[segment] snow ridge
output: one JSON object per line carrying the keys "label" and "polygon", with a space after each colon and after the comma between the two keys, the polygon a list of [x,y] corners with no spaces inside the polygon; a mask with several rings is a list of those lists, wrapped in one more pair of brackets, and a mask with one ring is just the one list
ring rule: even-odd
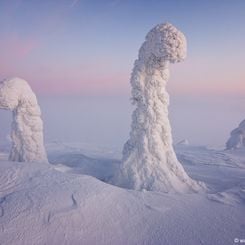
{"label": "snow ridge", "polygon": [[0,82],[0,109],[12,110],[13,114],[12,130],[11,132],[12,146],[9,158],[10,161],[28,162],[34,161],[43,162],[48,162],[46,153],[43,142],[43,123],[41,117],[41,112],[35,95],[26,81],[22,79],[18,78],[13,78],[9,79],[6,79]]}
{"label": "snow ridge", "polygon": [[146,39],[139,51],[138,59],[135,62],[130,82],[132,87],[132,101],[136,108],[132,115],[132,120],[130,137],[124,146],[122,163],[119,171],[111,182],[122,187],[139,190],[145,189],[150,190],[168,192],[192,192],[202,189],[200,185],[189,177],[177,159],[172,144],[172,139],[170,123],[168,117],[169,96],[166,90],[166,85],[169,78],[169,63],[181,62],[186,57],[186,41],[185,36],[172,25],[168,23],[160,24],[155,27],[147,34]]}

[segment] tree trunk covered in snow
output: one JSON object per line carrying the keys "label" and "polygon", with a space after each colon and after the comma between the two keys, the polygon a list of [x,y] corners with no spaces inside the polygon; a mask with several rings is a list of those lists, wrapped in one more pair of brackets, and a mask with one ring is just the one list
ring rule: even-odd
{"label": "tree trunk covered in snow", "polygon": [[7,79],[1,82],[0,83],[0,109],[12,110],[13,115],[12,130],[11,132],[12,146],[9,158],[10,161],[28,162],[34,161],[43,162],[48,162],[47,158],[46,153],[43,142],[43,123],[41,119],[41,112],[35,95],[26,81],[19,78],[14,78],[12,79]]}
{"label": "tree trunk covered in snow", "polygon": [[114,180],[115,184],[124,187],[139,190],[146,189],[167,192],[187,192],[196,191],[202,188],[198,184],[187,175],[181,164],[177,160],[172,144],[172,139],[170,123],[168,117],[169,96],[166,90],[166,85],[169,78],[169,66],[170,62],[177,62],[185,58],[186,48],[186,42],[183,34],[170,24],[165,24],[154,27],[148,34],[145,41],[140,49],[138,58],[135,62],[133,71],[131,76],[132,96],[133,103],[137,108],[133,111],[130,138],[124,146],[122,163],[119,171]]}

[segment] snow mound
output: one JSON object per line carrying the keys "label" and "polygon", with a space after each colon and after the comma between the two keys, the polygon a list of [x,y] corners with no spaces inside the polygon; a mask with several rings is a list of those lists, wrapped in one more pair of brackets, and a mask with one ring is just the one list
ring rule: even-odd
{"label": "snow mound", "polygon": [[78,174],[67,173],[59,167],[48,164],[28,163],[20,163],[0,161],[0,244],[16,245],[33,244],[37,245],[50,244],[54,245],[85,244],[116,244],[120,245],[127,244],[143,244],[156,245],[164,244],[168,245],[175,244],[210,244],[225,245],[232,244],[235,237],[243,238],[244,234],[244,199],[239,201],[238,195],[244,193],[244,187],[238,192],[234,190],[231,193],[224,191],[207,195],[203,194],[165,194],[157,192],[142,192],[125,190],[102,182],[92,177]]}
{"label": "snow mound", "polygon": [[26,81],[22,79],[18,78],[10,78],[12,79],[7,79],[0,82],[0,109],[12,110],[13,114],[12,130],[11,134],[12,146],[9,158],[9,160],[14,161],[27,162],[32,161],[47,162],[47,158],[46,153],[43,142],[43,123],[41,119],[41,112],[35,95]]}
{"label": "snow mound", "polygon": [[62,153],[53,155],[50,157],[49,155],[49,162],[54,165],[59,167],[57,168],[61,169],[66,166],[65,171],[71,173],[77,173],[89,175],[95,177],[100,180],[107,182],[110,178],[111,179],[119,165],[119,160],[107,158],[93,157],[91,157],[81,154],[81,152],[68,152],[66,153]]}
{"label": "snow mound", "polygon": [[236,129],[232,130],[230,134],[230,137],[226,143],[226,149],[228,150],[232,149],[245,148],[245,120],[243,120]]}
{"label": "snow mound", "polygon": [[168,117],[169,96],[166,90],[166,86],[169,75],[169,63],[173,63],[178,62],[184,59],[186,55],[186,40],[184,35],[171,24],[167,23],[158,25],[147,34],[146,39],[139,51],[138,59],[135,62],[130,82],[132,86],[132,100],[136,108],[132,116],[132,120],[130,137],[124,146],[122,163],[119,171],[112,180],[113,183],[119,186],[131,189],[140,190],[144,189],[165,192],[196,192],[202,190],[203,186],[190,178],[186,173],[184,169],[177,159],[172,144],[171,126]]}

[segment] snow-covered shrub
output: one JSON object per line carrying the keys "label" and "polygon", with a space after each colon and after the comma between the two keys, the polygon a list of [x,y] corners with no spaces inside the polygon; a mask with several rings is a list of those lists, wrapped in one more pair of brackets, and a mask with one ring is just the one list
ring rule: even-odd
{"label": "snow-covered shrub", "polygon": [[47,158],[46,153],[43,142],[43,123],[41,119],[41,112],[35,95],[26,81],[22,79],[18,78],[10,78],[12,79],[7,79],[0,82],[0,109],[12,110],[13,114],[12,130],[11,132],[12,146],[9,158],[10,161],[28,162],[32,161],[47,162]]}
{"label": "snow-covered shrub", "polygon": [[226,143],[226,149],[236,149],[245,147],[245,120],[243,120],[239,125],[238,127],[231,131],[230,136],[230,137]]}
{"label": "snow-covered shrub", "polygon": [[132,87],[132,99],[133,103],[136,107],[132,115],[132,120],[130,137],[124,146],[122,163],[119,171],[114,177],[112,181],[113,183],[122,187],[140,190],[144,189],[167,192],[188,192],[197,191],[201,188],[199,184],[188,176],[182,166],[177,159],[172,144],[172,140],[171,129],[168,117],[169,96],[166,90],[166,85],[169,78],[169,64],[181,61],[186,57],[186,40],[184,35],[171,24],[167,23],[158,25],[147,34],[146,39],[139,51],[138,59],[135,62],[130,82]]}

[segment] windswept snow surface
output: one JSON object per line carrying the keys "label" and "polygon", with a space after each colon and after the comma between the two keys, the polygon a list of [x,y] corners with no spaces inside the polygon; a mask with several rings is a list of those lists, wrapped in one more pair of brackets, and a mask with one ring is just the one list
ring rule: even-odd
{"label": "windswept snow surface", "polygon": [[[204,244],[226,245],[235,244],[234,239],[245,239],[245,151],[234,152],[222,151],[200,147],[182,146],[176,148],[177,155],[189,175],[194,179],[204,181],[209,188],[209,193],[181,194],[166,194],[158,192],[138,191],[124,189],[108,184],[97,179],[107,179],[106,171],[113,173],[119,165],[120,154],[116,159],[109,158],[108,154],[114,154],[104,149],[97,149],[88,151],[76,146],[61,145],[57,144],[49,145],[49,153],[51,164],[26,163],[8,162],[3,159],[7,156],[1,153],[0,160],[0,245],[6,245],[33,244],[37,245],[84,244],[88,245],[103,244],[123,245],[127,244],[178,245],[191,245]],[[89,174],[97,177],[88,176],[85,170],[90,170]]]}

